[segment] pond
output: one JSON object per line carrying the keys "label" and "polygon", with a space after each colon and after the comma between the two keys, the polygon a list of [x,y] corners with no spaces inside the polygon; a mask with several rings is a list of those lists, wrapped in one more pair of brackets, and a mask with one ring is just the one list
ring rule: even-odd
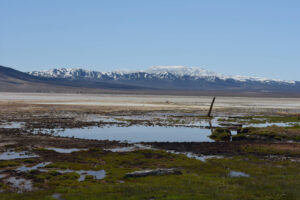
{"label": "pond", "polygon": [[134,126],[124,127],[112,126],[110,127],[104,127],[80,128],[60,130],[56,130],[53,135],[57,136],[66,137],[71,137],[83,139],[104,140],[108,140],[125,141],[130,143],[147,142],[213,142],[213,140],[208,137],[211,133],[211,130],[203,128],[176,127],[149,126]]}

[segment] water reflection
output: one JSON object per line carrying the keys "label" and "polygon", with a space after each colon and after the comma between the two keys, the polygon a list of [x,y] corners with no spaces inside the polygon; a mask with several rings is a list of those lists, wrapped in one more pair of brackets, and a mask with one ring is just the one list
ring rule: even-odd
{"label": "water reflection", "polygon": [[85,128],[81,129],[77,128],[73,129],[57,130],[54,135],[65,137],[71,137],[84,139],[107,140],[126,141],[130,143],[147,142],[213,142],[213,140],[208,137],[211,133],[211,130],[203,128],[174,127],[148,126],[140,126],[120,127],[99,127]]}

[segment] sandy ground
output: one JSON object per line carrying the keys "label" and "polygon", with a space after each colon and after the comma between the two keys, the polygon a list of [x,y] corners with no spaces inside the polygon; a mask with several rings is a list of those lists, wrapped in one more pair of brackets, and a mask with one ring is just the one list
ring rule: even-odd
{"label": "sandy ground", "polygon": [[[48,93],[0,93],[0,104],[14,103],[31,104],[78,106],[123,107],[135,109],[135,108],[148,110],[151,109],[162,109],[175,110],[179,109],[202,110],[207,110],[213,97],[201,96],[203,97],[195,96],[179,96],[145,95],[127,95],[105,94],[70,94]],[[238,97],[217,97],[214,109],[217,110],[237,111],[248,110],[255,112],[260,112],[264,111],[273,112],[292,112],[296,113],[300,112],[300,98],[260,98]]]}

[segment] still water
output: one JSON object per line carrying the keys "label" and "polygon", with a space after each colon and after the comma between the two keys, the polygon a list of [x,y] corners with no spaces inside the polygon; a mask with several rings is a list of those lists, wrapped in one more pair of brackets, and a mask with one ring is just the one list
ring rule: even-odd
{"label": "still water", "polygon": [[213,140],[208,137],[211,133],[211,130],[202,128],[175,127],[148,126],[141,126],[119,127],[114,126],[110,127],[97,127],[78,129],[73,129],[57,130],[54,135],[65,137],[71,137],[83,139],[107,140],[126,141],[131,143],[144,142],[207,142],[213,142]]}

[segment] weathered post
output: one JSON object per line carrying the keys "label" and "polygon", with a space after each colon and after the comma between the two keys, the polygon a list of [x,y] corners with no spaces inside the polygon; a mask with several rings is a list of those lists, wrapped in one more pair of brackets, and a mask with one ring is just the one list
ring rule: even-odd
{"label": "weathered post", "polygon": [[216,97],[214,97],[211,103],[209,111],[207,116],[210,117],[211,117],[211,114],[215,100]]}
{"label": "weathered post", "polygon": [[211,134],[213,134],[213,130],[214,132],[211,120],[209,120],[209,127],[211,131]]}

